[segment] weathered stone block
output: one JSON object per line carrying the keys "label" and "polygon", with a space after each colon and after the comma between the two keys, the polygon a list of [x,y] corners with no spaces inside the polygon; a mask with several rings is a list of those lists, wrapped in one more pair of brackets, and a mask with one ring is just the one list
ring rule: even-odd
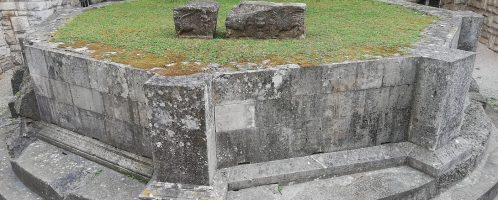
{"label": "weathered stone block", "polygon": [[53,120],[55,123],[63,128],[73,131],[77,132],[80,129],[81,125],[81,120],[77,107],[76,107],[72,105],[63,104],[65,103],[50,102],[52,110],[52,114]]}
{"label": "weathered stone block", "polygon": [[323,73],[323,88],[324,92],[328,93],[337,92],[341,92],[351,90],[354,88],[356,82],[358,63],[346,63],[344,64],[337,64],[325,67]]}
{"label": "weathered stone block", "polygon": [[53,96],[52,88],[51,88],[49,79],[44,77],[32,74],[31,73],[31,77],[32,79],[34,84],[33,86],[35,91],[37,95],[48,97],[48,98],[52,98]]}
{"label": "weathered stone block", "polygon": [[105,118],[105,129],[106,133],[104,141],[109,144],[115,147],[129,151],[134,153],[138,153],[136,148],[134,146],[135,144],[134,137],[141,129],[135,125],[122,121],[110,118]]}
{"label": "weathered stone block", "polygon": [[457,50],[448,50],[435,55],[434,58],[423,58],[418,69],[417,83],[415,89],[414,104],[409,135],[409,141],[431,150],[437,149],[443,146],[453,139],[459,136],[460,129],[464,115],[465,102],[470,84],[473,67],[475,58],[475,54],[470,53]]}
{"label": "weathered stone block", "polygon": [[88,71],[88,65],[86,61],[86,59],[72,55],[60,54],[58,55],[63,56],[62,61],[62,76],[65,82],[87,88],[90,88],[89,76]]}
{"label": "weathered stone block", "polygon": [[210,184],[216,168],[216,157],[214,143],[214,131],[212,125],[214,121],[211,108],[208,105],[210,104],[209,97],[208,77],[204,75],[196,75],[187,77],[167,77],[155,76],[148,80],[145,86],[148,103],[152,110],[152,115],[150,120],[151,126],[151,139],[153,155],[154,173],[158,181],[189,184],[206,185]]}
{"label": "weathered stone block", "polygon": [[75,85],[70,85],[70,89],[72,97],[72,101],[76,107],[95,112],[100,114],[104,112],[104,108],[103,99],[102,95],[98,92],[97,91],[82,87]]}
{"label": "weathered stone block", "polygon": [[384,68],[384,64],[379,61],[368,61],[366,62],[362,62],[358,64],[357,71],[356,84],[356,88],[362,90],[360,89],[380,88],[382,84]]}
{"label": "weathered stone block", "polygon": [[466,16],[462,17],[462,21],[459,39],[457,48],[461,50],[470,51],[476,52],[480,35],[481,35],[481,28],[483,24],[484,18],[483,16],[470,12],[465,12]]}
{"label": "weathered stone block", "polygon": [[217,19],[218,11],[219,7],[217,3],[213,1],[202,1],[200,0],[191,2],[183,6],[175,8],[173,12],[173,16],[174,20],[176,33],[178,37],[191,38],[213,38],[216,31]]}
{"label": "weathered stone block", "polygon": [[90,85],[91,88],[96,90],[102,93],[108,93],[109,89],[107,80],[108,78],[106,73],[108,66],[105,62],[102,61],[90,60],[88,62],[88,69]]}
{"label": "weathered stone block", "polygon": [[223,132],[242,129],[246,129],[255,127],[255,105],[253,101],[246,101],[242,102],[233,102],[232,104],[220,105],[216,106],[215,108],[216,128],[216,132]]}
{"label": "weathered stone block", "polygon": [[229,74],[224,74],[216,77],[213,81],[214,104],[228,104],[233,101],[242,101],[251,99],[256,100],[276,99],[282,96],[290,94],[291,86],[289,69],[281,69],[261,71]]}
{"label": "weathered stone block", "polygon": [[28,17],[26,16],[19,16],[17,17],[10,17],[11,23],[14,31],[18,32],[25,31],[29,28],[30,24],[29,25]]}
{"label": "weathered stone block", "polygon": [[63,75],[62,69],[63,67],[63,59],[64,57],[59,53],[51,51],[44,51],[44,55],[47,66],[48,76],[51,79],[68,82],[64,80]]}
{"label": "weathered stone block", "polygon": [[61,102],[69,105],[73,105],[73,101],[69,84],[65,82],[49,79],[52,90],[54,95],[54,99],[59,102]]}
{"label": "weathered stone block", "polygon": [[48,78],[49,77],[47,68],[47,64],[45,60],[45,56],[43,50],[31,47],[26,47],[25,49],[25,53],[28,67],[31,75],[36,75]]}
{"label": "weathered stone block", "polygon": [[132,101],[136,101],[141,102],[146,104],[147,100],[144,93],[144,86],[143,86],[146,81],[154,75],[150,72],[143,70],[131,68],[126,68],[126,78],[128,86],[129,92],[129,97]]}
{"label": "weathered stone block", "polygon": [[244,1],[236,7],[232,9],[226,20],[227,36],[235,38],[243,37],[247,37],[263,39],[274,38],[305,38],[305,25],[304,23],[306,4],[300,3],[278,3],[259,1]]}
{"label": "weathered stone block", "polygon": [[109,90],[109,94],[115,95],[124,98],[128,98],[129,96],[129,90],[126,78],[126,70],[124,66],[118,64],[110,63],[109,63],[106,68],[106,73],[107,85]]}
{"label": "weathered stone block", "polygon": [[417,58],[399,58],[385,61],[384,68],[384,74],[382,84],[382,86],[391,86],[411,84],[415,83],[416,71],[417,65],[416,64]]}
{"label": "weathered stone block", "polygon": [[319,67],[304,68],[292,70],[290,75],[291,85],[292,86],[291,91],[291,95],[304,95],[317,94],[322,93],[322,85],[323,67],[319,66]]}
{"label": "weathered stone block", "polygon": [[101,141],[105,141],[106,137],[106,135],[104,123],[104,115],[83,109],[78,109],[80,118],[81,120],[81,127],[79,127],[79,133],[83,134],[84,135]]}
{"label": "weathered stone block", "polygon": [[16,99],[14,105],[17,115],[25,117],[30,118],[34,120],[39,120],[40,117],[34,88],[35,87],[33,82],[30,76],[25,76],[22,83],[19,92],[15,95]]}
{"label": "weathered stone block", "polygon": [[52,109],[50,102],[52,100],[45,97],[37,95],[36,98],[38,106],[40,117],[41,120],[48,123],[55,123],[53,120],[52,111],[53,107]]}
{"label": "weathered stone block", "polygon": [[132,123],[130,109],[131,109],[131,105],[128,99],[127,99],[117,96],[105,94],[103,96],[105,114],[110,117],[113,118]]}

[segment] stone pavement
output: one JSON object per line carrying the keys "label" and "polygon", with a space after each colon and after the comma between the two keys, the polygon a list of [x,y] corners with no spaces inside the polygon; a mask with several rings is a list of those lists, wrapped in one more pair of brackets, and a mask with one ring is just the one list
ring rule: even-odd
{"label": "stone pavement", "polygon": [[484,96],[493,98],[498,100],[498,53],[493,52],[484,45],[479,43],[477,54],[476,62],[473,76],[474,76],[480,87],[480,91]]}
{"label": "stone pavement", "polygon": [[12,94],[11,89],[10,78],[12,74],[12,70],[10,70],[0,75],[0,200],[21,199],[30,200],[37,199],[41,199],[40,197],[32,192],[27,188],[23,184],[17,177],[13,172],[10,164],[9,157],[6,146],[5,139],[7,133],[14,130],[17,123],[10,119],[7,119],[10,117],[10,113],[8,109],[8,101]]}

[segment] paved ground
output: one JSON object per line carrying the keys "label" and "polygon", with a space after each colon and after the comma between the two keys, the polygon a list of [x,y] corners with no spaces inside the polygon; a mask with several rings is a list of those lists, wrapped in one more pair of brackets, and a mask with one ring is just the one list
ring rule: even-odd
{"label": "paved ground", "polygon": [[498,54],[490,50],[484,45],[480,44],[478,48],[478,52],[474,72],[474,77],[477,81],[479,85],[481,90],[480,90],[483,95],[487,97],[493,98],[496,100],[498,100]]}
{"label": "paved ground", "polygon": [[13,70],[10,70],[0,75],[0,199],[4,199],[9,200],[13,199],[34,200],[42,200],[39,196],[33,193],[22,184],[22,183],[12,171],[6,147],[5,140],[6,133],[13,130],[15,128],[12,121],[9,119],[10,113],[8,110],[8,99],[12,96],[10,78]]}

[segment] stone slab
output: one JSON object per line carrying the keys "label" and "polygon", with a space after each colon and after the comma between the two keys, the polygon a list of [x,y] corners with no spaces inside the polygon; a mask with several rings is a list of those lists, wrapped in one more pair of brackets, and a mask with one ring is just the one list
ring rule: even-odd
{"label": "stone slab", "polygon": [[362,172],[368,170],[384,168],[402,165],[405,163],[406,153],[414,147],[408,143],[399,143],[395,144],[353,150],[320,154],[302,157],[293,158],[260,163],[240,165],[223,169],[218,173],[228,173],[228,186],[230,190],[235,190],[269,184],[276,183],[302,182],[320,178]]}
{"label": "stone slab", "polygon": [[24,184],[44,198],[49,199],[103,199],[129,199],[136,198],[145,186],[145,184],[138,181],[127,176],[116,172],[71,153],[60,149],[47,143],[41,141],[37,141],[28,146],[23,152],[21,156],[11,162],[15,173],[21,180]]}
{"label": "stone slab", "polygon": [[432,196],[435,190],[435,182],[433,178],[412,168],[404,166],[396,167],[342,176],[302,183],[285,185],[273,184],[252,188],[244,189],[236,191],[229,191],[227,199],[234,200],[257,199],[294,200],[323,199],[346,200],[354,200],[361,199],[365,200],[384,199],[427,199]]}
{"label": "stone slab", "polygon": [[492,199],[496,196],[496,192],[498,189],[498,130],[494,127],[489,140],[488,146],[483,156],[482,161],[477,168],[464,179],[460,181],[436,197],[435,200],[457,200]]}
{"label": "stone slab", "polygon": [[14,131],[19,128],[18,125],[12,123],[11,120],[6,120],[7,116],[0,114],[0,178],[0,200],[21,200],[19,199],[27,200],[43,200],[40,196],[28,189],[17,177],[12,170],[10,163],[10,158],[8,154],[5,142],[5,137],[9,132]]}
{"label": "stone slab", "polygon": [[149,180],[152,176],[152,161],[151,159],[140,156],[121,150],[99,141],[70,131],[53,125],[41,122],[37,122],[36,125],[40,130],[38,136],[46,142],[75,153],[81,156],[115,170],[132,175],[143,180]]}

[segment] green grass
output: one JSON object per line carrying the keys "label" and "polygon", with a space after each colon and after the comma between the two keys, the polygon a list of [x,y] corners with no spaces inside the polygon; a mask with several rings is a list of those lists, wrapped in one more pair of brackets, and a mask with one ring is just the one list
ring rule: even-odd
{"label": "green grass", "polygon": [[[184,61],[206,63],[216,63],[227,66],[234,62],[243,63],[249,62],[256,63],[270,59],[272,64],[296,63],[309,66],[314,64],[371,58],[373,56],[387,56],[400,53],[402,48],[408,47],[419,39],[422,30],[432,22],[435,18],[395,5],[391,5],[374,0],[292,0],[296,2],[303,2],[307,4],[306,19],[306,39],[261,40],[249,39],[229,39],[224,36],[225,29],[224,24],[227,14],[234,5],[238,4],[239,0],[217,0],[220,4],[217,33],[213,40],[192,39],[176,39],[172,13],[173,8],[187,2],[187,0],[131,0],[88,11],[76,17],[61,28],[54,36],[54,42],[63,42],[67,46],[80,47],[86,45],[95,50],[94,57],[102,59],[109,59],[143,68],[162,67],[166,64]],[[113,55],[105,54],[109,51],[119,52]]]}

